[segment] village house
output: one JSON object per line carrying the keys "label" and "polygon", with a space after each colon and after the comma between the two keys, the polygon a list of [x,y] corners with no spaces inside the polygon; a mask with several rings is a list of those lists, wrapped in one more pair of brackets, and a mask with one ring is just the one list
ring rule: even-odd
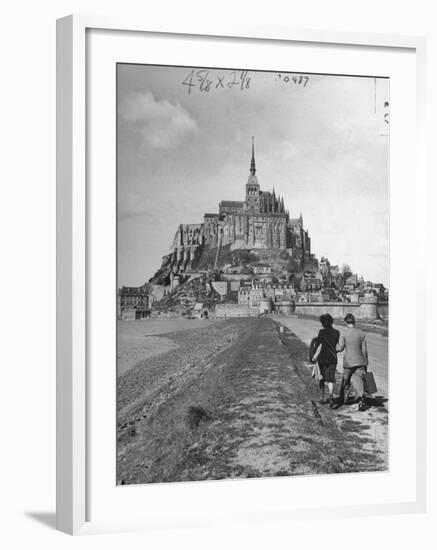
{"label": "village house", "polygon": [[150,315],[151,302],[149,292],[143,287],[132,287],[124,286],[119,290],[117,303],[118,309],[117,315],[119,319],[128,320],[132,320],[145,318]]}

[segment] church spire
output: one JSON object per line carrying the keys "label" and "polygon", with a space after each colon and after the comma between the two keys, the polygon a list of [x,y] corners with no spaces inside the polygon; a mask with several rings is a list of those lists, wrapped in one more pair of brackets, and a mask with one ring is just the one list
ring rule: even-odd
{"label": "church spire", "polygon": [[255,163],[254,146],[254,136],[252,136],[252,154],[250,170],[250,174],[253,176],[255,175],[256,171]]}

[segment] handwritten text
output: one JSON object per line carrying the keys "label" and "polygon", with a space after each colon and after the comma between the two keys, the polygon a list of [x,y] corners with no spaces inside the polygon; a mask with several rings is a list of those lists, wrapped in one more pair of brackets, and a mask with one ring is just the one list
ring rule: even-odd
{"label": "handwritten text", "polygon": [[291,74],[285,74],[277,73],[276,81],[280,81],[286,84],[290,84],[301,85],[305,88],[309,81],[309,77],[305,75]]}
{"label": "handwritten text", "polygon": [[190,94],[195,90],[199,92],[209,92],[220,89],[238,89],[239,91],[243,91],[249,89],[252,77],[248,76],[248,71],[231,71],[227,73],[222,73],[212,74],[210,70],[204,69],[198,70],[191,70],[181,84],[187,87],[187,93]]}

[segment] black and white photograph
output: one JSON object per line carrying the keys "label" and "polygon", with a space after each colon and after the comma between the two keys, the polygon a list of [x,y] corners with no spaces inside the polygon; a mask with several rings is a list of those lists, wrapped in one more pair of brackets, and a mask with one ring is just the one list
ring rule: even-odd
{"label": "black and white photograph", "polygon": [[241,68],[190,67],[117,63],[117,287],[116,306],[117,346],[116,485],[375,472],[389,470],[389,165],[390,79],[382,77],[245,70]]}
{"label": "black and white photograph", "polygon": [[118,548],[165,550],[336,550],[343,545],[358,550],[428,550],[436,537],[437,503],[433,466],[437,461],[437,437],[433,335],[437,333],[435,266],[436,205],[437,37],[433,3],[355,2],[336,0],[200,3],[196,0],[158,2],[97,0],[59,2],[19,0],[3,6],[2,167],[2,331],[2,548],[32,550]]}

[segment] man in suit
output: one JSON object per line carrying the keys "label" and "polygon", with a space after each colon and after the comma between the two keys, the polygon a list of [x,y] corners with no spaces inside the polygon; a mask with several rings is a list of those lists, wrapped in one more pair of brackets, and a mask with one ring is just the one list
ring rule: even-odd
{"label": "man in suit", "polygon": [[351,383],[352,382],[357,392],[359,410],[364,410],[365,406],[364,399],[364,377],[366,373],[368,364],[368,355],[365,334],[359,329],[355,327],[355,317],[351,314],[347,314],[344,320],[347,326],[345,331],[341,335],[336,348],[338,352],[345,351],[343,363],[344,370],[342,386],[343,402],[347,403],[349,395]]}

